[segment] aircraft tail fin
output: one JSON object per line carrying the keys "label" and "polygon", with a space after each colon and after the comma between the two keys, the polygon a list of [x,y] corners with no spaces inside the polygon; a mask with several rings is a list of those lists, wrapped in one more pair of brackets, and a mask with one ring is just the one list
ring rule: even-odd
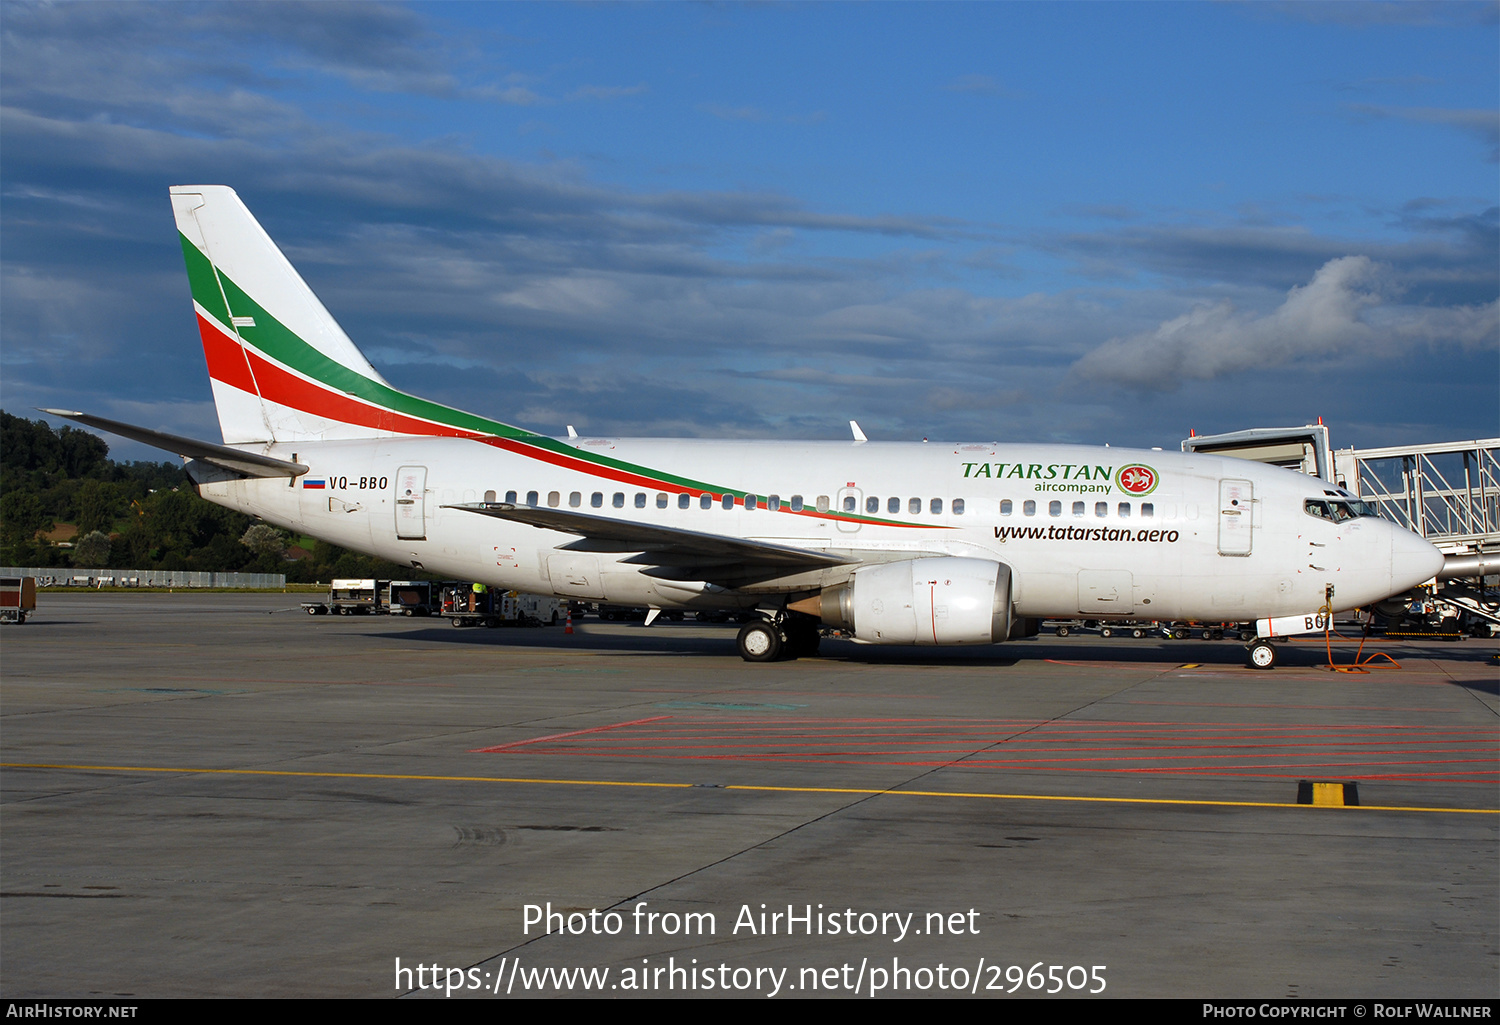
{"label": "aircraft tail fin", "polygon": [[170,191],[224,442],[230,444],[353,439],[399,435],[522,436],[531,433],[409,395],[392,388],[365,358],[231,188],[220,185],[173,186]]}

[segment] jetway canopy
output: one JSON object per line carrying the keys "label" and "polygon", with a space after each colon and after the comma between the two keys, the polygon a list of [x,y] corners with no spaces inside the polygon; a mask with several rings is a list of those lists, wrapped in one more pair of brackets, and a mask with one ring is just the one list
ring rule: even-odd
{"label": "jetway canopy", "polygon": [[1328,428],[1321,424],[1298,427],[1252,429],[1215,435],[1197,436],[1182,440],[1183,452],[1199,452],[1255,461],[1303,472],[1330,482],[1335,481]]}

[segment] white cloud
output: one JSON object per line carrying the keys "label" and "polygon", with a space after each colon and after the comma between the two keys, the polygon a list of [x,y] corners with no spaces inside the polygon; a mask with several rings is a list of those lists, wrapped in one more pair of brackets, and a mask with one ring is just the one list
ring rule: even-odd
{"label": "white cloud", "polygon": [[1402,306],[1391,300],[1396,291],[1386,268],[1364,256],[1344,256],[1326,262],[1307,285],[1293,287],[1279,308],[1262,315],[1240,311],[1228,301],[1200,305],[1153,330],[1108,341],[1073,364],[1074,377],[1144,390],[1173,390],[1184,380],[1210,380],[1249,370],[1344,355],[1383,359],[1413,345],[1459,345],[1469,348],[1494,345],[1500,326],[1500,303],[1453,307]]}

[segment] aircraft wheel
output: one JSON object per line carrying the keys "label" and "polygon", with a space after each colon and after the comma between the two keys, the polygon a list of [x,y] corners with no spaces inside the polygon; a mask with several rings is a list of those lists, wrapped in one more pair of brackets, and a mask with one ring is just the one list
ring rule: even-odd
{"label": "aircraft wheel", "polygon": [[737,642],[739,653],[744,660],[754,662],[768,662],[777,660],[782,655],[783,645],[780,633],[772,624],[762,621],[745,624],[738,633]]}
{"label": "aircraft wheel", "polygon": [[1257,640],[1248,647],[1249,666],[1259,670],[1268,670],[1274,667],[1277,661],[1277,653],[1275,647],[1271,642],[1263,640]]}
{"label": "aircraft wheel", "polygon": [[1113,629],[1109,627],[1102,627],[1100,630],[1101,637],[1108,638],[1113,637]]}
{"label": "aircraft wheel", "polygon": [[1145,630],[1140,628],[1136,628],[1132,630],[1132,637],[1139,639],[1145,637]]}
{"label": "aircraft wheel", "polygon": [[1070,627],[1066,625],[1061,625],[1056,628],[1056,636],[1061,637],[1066,637],[1070,635],[1071,631]]}

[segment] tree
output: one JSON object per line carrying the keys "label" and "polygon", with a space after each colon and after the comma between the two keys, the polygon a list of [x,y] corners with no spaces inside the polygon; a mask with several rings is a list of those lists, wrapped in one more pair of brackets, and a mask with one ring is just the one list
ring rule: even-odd
{"label": "tree", "polygon": [[266,523],[258,523],[250,526],[240,539],[240,543],[257,556],[268,555],[279,557],[283,556],[287,547],[285,536],[278,530]]}
{"label": "tree", "polygon": [[74,565],[83,568],[98,568],[107,566],[109,559],[112,545],[110,537],[101,531],[95,530],[83,536],[75,544],[72,555]]}

